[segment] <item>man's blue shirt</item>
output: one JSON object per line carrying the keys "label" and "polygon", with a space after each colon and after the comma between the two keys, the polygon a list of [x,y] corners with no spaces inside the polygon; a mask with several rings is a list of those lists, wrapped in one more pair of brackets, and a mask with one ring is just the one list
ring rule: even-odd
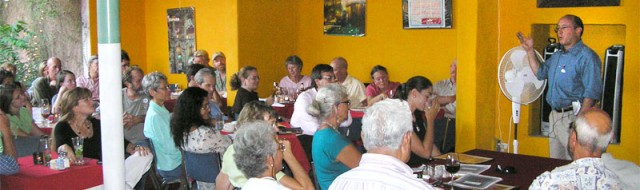
{"label": "man's blue shirt", "polygon": [[562,50],[554,53],[544,64],[540,64],[536,75],[539,80],[548,79],[548,91],[546,96],[546,100],[553,109],[558,109],[570,106],[572,101],[578,101],[583,102],[583,98],[590,98],[594,100],[600,100],[602,95],[601,60],[593,50],[589,48],[580,40],[573,47],[568,50]]}

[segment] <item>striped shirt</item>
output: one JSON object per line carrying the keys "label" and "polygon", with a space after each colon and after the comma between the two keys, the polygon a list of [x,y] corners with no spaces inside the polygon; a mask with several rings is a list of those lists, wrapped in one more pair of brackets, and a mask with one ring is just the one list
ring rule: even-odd
{"label": "striped shirt", "polygon": [[336,178],[329,188],[330,190],[353,189],[379,190],[386,189],[401,189],[405,190],[418,189],[422,190],[427,189],[434,189],[434,188],[421,179],[416,178],[411,168],[403,162],[394,157],[382,154],[366,153],[362,156],[359,166],[343,174]]}

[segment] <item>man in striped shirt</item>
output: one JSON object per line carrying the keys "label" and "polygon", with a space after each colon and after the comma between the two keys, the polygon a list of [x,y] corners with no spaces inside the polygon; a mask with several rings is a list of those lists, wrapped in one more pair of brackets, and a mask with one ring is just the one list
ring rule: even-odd
{"label": "man in striped shirt", "polygon": [[435,189],[421,179],[414,177],[412,169],[404,163],[409,160],[410,154],[410,142],[412,130],[412,116],[408,103],[395,99],[386,99],[375,104],[368,108],[363,118],[362,134],[364,145],[368,152],[363,155],[358,167],[352,169],[336,178],[329,188],[330,190],[347,189],[365,189],[369,190],[376,189],[403,189],[407,190],[414,189]]}

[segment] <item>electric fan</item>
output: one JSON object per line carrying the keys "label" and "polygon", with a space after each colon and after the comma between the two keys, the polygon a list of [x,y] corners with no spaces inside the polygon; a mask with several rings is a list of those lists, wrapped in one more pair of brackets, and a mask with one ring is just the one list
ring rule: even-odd
{"label": "electric fan", "polygon": [[[512,103],[512,115],[514,126],[513,154],[518,154],[517,129],[520,117],[520,109],[521,105],[526,105],[534,101],[541,96],[544,91],[546,80],[538,80],[534,74],[529,64],[528,56],[525,50],[521,47],[517,46],[505,53],[500,62],[498,68],[498,81],[502,92]],[[542,60],[541,54],[534,50],[538,60]]]}

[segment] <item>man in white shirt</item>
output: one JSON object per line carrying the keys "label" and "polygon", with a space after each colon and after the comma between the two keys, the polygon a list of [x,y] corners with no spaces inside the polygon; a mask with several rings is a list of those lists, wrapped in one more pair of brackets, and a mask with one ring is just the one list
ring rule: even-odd
{"label": "man in white shirt", "polygon": [[[313,140],[313,136],[320,125],[320,121],[316,118],[307,113],[307,109],[311,104],[315,98],[319,88],[323,87],[336,81],[336,79],[331,66],[326,64],[320,64],[315,66],[312,70],[311,78],[312,82],[312,88],[309,89],[300,94],[294,104],[294,111],[291,118],[291,127],[301,128],[303,131],[303,135],[299,135],[298,138],[309,159],[311,159],[311,145]],[[350,114],[348,114],[348,119],[341,124],[340,127],[348,127],[352,122],[352,118]]]}
{"label": "man in white shirt", "polygon": [[528,189],[623,189],[624,185],[620,181],[617,175],[605,166],[605,162],[600,158],[606,150],[613,135],[613,131],[610,125],[611,121],[607,113],[596,108],[590,108],[581,112],[570,129],[568,142],[569,152],[574,161],[567,165],[559,167],[550,172],[545,172],[537,177]]}
{"label": "man in white shirt", "polygon": [[337,57],[332,60],[331,64],[338,83],[345,87],[346,91],[348,95],[348,98],[351,102],[351,108],[357,108],[366,106],[366,102],[365,87],[363,83],[357,79],[350,76],[347,71],[348,65],[347,61],[342,57]]}
{"label": "man in white shirt", "polygon": [[455,137],[456,125],[455,121],[456,109],[456,99],[457,65],[457,60],[454,60],[450,66],[450,78],[439,81],[434,85],[434,94],[437,95],[437,101],[440,105],[442,110],[444,110],[444,117],[436,119],[434,123],[434,144],[442,153],[455,152],[455,143],[456,135]]}
{"label": "man in white shirt", "polygon": [[412,115],[408,103],[395,99],[386,99],[375,104],[368,108],[363,118],[362,134],[364,147],[369,151],[362,156],[359,166],[341,175],[335,179],[329,188],[331,190],[336,190],[347,189],[351,190],[364,189],[368,190],[383,189],[399,189],[410,190],[435,189],[421,179],[417,178],[410,167],[404,163],[409,160],[411,152],[410,148],[412,131]]}

